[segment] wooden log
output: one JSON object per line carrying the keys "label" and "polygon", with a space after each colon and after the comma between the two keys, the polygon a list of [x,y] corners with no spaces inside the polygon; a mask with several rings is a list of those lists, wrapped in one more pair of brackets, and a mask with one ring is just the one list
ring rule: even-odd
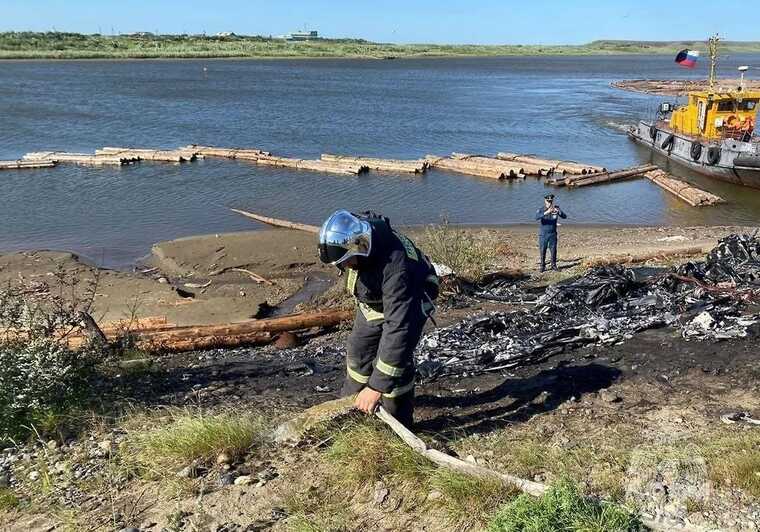
{"label": "wooden log", "polygon": [[54,167],[56,163],[52,160],[25,160],[4,161],[0,161],[0,170],[30,169]]}
{"label": "wooden log", "polygon": [[269,156],[263,156],[255,159],[256,163],[266,165],[281,167],[285,167],[329,173],[348,175],[357,175],[368,171],[367,165],[349,164],[344,164],[337,162],[333,162],[318,160],[313,160],[295,159],[283,157]]}
{"label": "wooden log", "polygon": [[184,150],[192,150],[201,155],[211,157],[216,157],[236,159],[236,158],[257,160],[256,159],[263,156],[271,156],[270,152],[252,148],[222,148],[209,146],[193,145],[189,145],[179,149]]}
{"label": "wooden log", "polygon": [[118,166],[132,163],[137,159],[112,155],[101,155],[81,153],[49,152],[34,152],[28,153],[23,156],[23,160],[28,161],[52,161],[57,164],[64,163],[95,166],[114,165]]}
{"label": "wooden log", "polygon": [[313,233],[318,234],[320,231],[320,227],[311,225],[298,223],[280,219],[265,216],[239,209],[231,208],[230,210],[243,216],[269,225]]}
{"label": "wooden log", "polygon": [[344,156],[329,154],[321,154],[321,160],[331,162],[336,162],[345,164],[360,165],[366,166],[371,170],[404,173],[424,173],[427,167],[427,162],[423,160],[395,160],[365,157]]}
{"label": "wooden log", "polygon": [[[135,347],[151,351],[156,350],[180,351],[218,347],[233,347],[242,345],[268,343],[273,339],[276,333],[319,327],[333,327],[353,317],[353,311],[339,310],[329,310],[327,311],[300,313],[268,319],[252,320],[236,323],[217,325],[183,326],[160,326],[156,328],[131,330],[130,337]],[[78,348],[86,343],[86,336],[80,334],[65,338],[70,348]],[[104,329],[104,333],[109,341],[115,341],[122,332],[117,329]]]}
{"label": "wooden log", "polygon": [[465,161],[432,155],[427,155],[425,159],[431,167],[442,169],[463,174],[494,179],[503,179],[508,176],[503,170],[494,167],[476,164]]}
{"label": "wooden log", "polygon": [[606,172],[606,168],[599,166],[580,163],[569,161],[556,160],[539,158],[535,156],[504,152],[499,152],[496,158],[511,161],[515,161],[537,165],[543,167],[547,167],[554,170],[560,170],[570,174],[585,174]]}
{"label": "wooden log", "polygon": [[651,181],[686,202],[695,207],[712,205],[725,202],[722,198],[709,192],[699,189],[689,183],[674,178],[660,169],[656,169],[643,174]]}
{"label": "wooden log", "polygon": [[195,150],[182,148],[175,150],[160,150],[133,148],[105,147],[99,150],[95,150],[97,155],[116,156],[121,156],[145,161],[164,162],[174,162],[176,163],[192,161],[198,158],[198,154]]}
{"label": "wooden log", "polygon": [[657,165],[642,165],[607,173],[607,172],[582,176],[575,176],[565,177],[563,184],[569,187],[581,187],[590,185],[627,179],[643,175],[647,172],[656,169]]}
{"label": "wooden log", "polygon": [[477,164],[481,164],[501,168],[508,169],[513,172],[515,176],[532,175],[544,176],[552,173],[551,169],[527,163],[508,161],[496,158],[480,155],[453,152],[451,156],[453,159],[466,160]]}

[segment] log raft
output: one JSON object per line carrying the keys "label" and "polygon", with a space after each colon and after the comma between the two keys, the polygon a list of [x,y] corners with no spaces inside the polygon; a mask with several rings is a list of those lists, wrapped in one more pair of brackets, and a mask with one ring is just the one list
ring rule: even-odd
{"label": "log raft", "polygon": [[500,180],[508,177],[509,173],[505,173],[503,169],[489,165],[478,164],[470,161],[432,155],[427,155],[425,159],[431,167],[472,176],[483,177]]}
{"label": "log raft", "polygon": [[503,160],[535,165],[549,170],[560,171],[569,174],[578,174],[582,175],[589,174],[606,172],[606,168],[599,166],[583,164],[572,161],[566,161],[546,159],[539,158],[531,155],[525,155],[503,152],[499,152],[496,157]]}
{"label": "log raft", "polygon": [[358,162],[346,162],[338,160],[314,160],[290,158],[273,155],[269,152],[256,149],[224,148],[206,146],[190,145],[182,149],[192,150],[199,154],[226,158],[247,160],[263,165],[298,169],[345,175],[358,175],[369,170],[368,165]]}
{"label": "log raft", "polygon": [[139,161],[168,162],[177,163],[193,161],[202,156],[197,151],[181,148],[174,150],[162,150],[135,148],[109,147],[105,147],[96,151],[96,155],[103,156],[114,156],[128,158]]}
{"label": "log raft", "polygon": [[211,146],[193,145],[189,145],[179,149],[189,151],[194,151],[198,154],[207,157],[211,157],[235,159],[255,160],[261,157],[267,157],[273,155],[269,152],[253,148],[220,148]]}
{"label": "log raft", "polygon": [[466,153],[453,152],[450,158],[468,161],[477,164],[492,166],[497,168],[501,168],[509,172],[510,177],[525,177],[526,175],[541,176],[551,175],[551,169],[528,163],[511,161],[507,161],[484,155],[477,155]]}
{"label": "log raft", "polygon": [[646,172],[657,169],[657,165],[642,165],[611,172],[606,172],[594,174],[567,176],[561,184],[557,183],[558,186],[576,187],[580,187],[597,184],[623,180],[644,175]]}
{"label": "log raft", "polygon": [[654,169],[645,173],[644,176],[651,181],[689,204],[696,207],[713,205],[724,202],[723,198],[695,187],[689,183],[676,179],[660,169]]}
{"label": "log raft", "polygon": [[397,160],[355,156],[348,156],[328,154],[321,154],[321,160],[332,163],[366,166],[371,170],[400,173],[412,173],[417,174],[424,173],[429,165],[426,160]]}
{"label": "log raft", "polygon": [[37,168],[46,168],[53,167],[56,165],[55,161],[42,159],[43,160],[22,160],[0,161],[0,170],[32,169]]}
{"label": "log raft", "polygon": [[49,151],[43,152],[31,152],[24,155],[22,159],[25,161],[33,161],[37,162],[46,161],[52,161],[56,164],[72,164],[92,166],[107,166],[105,165],[119,166],[136,162],[136,158],[111,155],[103,155],[84,153],[74,153]]}

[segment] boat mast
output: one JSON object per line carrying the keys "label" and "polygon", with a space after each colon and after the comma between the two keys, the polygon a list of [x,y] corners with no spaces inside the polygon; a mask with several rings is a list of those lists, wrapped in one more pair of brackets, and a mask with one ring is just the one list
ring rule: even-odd
{"label": "boat mast", "polygon": [[709,38],[708,43],[708,50],[710,58],[709,85],[711,89],[714,87],[716,78],[716,70],[718,59],[718,48],[719,36],[716,34]]}

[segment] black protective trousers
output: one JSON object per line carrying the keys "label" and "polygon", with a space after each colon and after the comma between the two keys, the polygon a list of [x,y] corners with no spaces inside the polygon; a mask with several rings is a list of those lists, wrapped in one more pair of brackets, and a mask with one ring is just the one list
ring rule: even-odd
{"label": "black protective trousers", "polygon": [[[357,394],[365,387],[377,364],[378,350],[383,331],[384,319],[367,320],[361,310],[357,310],[352,330],[347,342],[347,376],[342,392],[343,397]],[[408,360],[403,374],[398,378],[396,387],[387,393],[383,393],[381,403],[385,410],[407,427],[411,427],[413,423],[415,370],[413,353],[422,334],[426,318],[421,311],[408,326],[407,342]]]}

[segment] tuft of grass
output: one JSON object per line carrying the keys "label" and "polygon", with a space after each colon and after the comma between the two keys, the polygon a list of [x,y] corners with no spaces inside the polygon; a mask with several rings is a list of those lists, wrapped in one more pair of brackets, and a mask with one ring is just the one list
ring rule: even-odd
{"label": "tuft of grass", "polygon": [[515,488],[506,487],[503,483],[495,479],[483,479],[470,476],[444,469],[437,469],[430,480],[430,486],[442,493],[442,509],[463,529],[470,529],[479,525],[484,525],[497,509],[516,497],[520,492]]}
{"label": "tuft of grass", "polygon": [[338,434],[328,451],[327,455],[344,483],[355,488],[387,478],[415,484],[420,484],[426,480],[434,469],[433,464],[412,450],[389,430],[375,420],[367,420],[356,424]]}
{"label": "tuft of grass", "polygon": [[420,248],[430,257],[433,262],[447,266],[453,270],[458,276],[473,282],[479,280],[483,275],[493,264],[497,255],[497,243],[487,238],[477,236],[470,230],[454,227],[444,218],[440,224],[428,226],[419,240]]}
{"label": "tuft of grass", "polygon": [[19,500],[14,493],[10,489],[4,488],[0,488],[0,513],[5,512],[11,511],[19,506]]}
{"label": "tuft of grass", "polygon": [[257,415],[228,412],[213,414],[194,413],[187,411],[181,411],[173,414],[158,426],[131,434],[129,442],[134,459],[140,466],[156,472],[164,471],[168,468],[182,467],[194,462],[209,464],[213,462],[218,454],[224,452],[234,460],[240,458],[253,448],[265,443],[267,426],[263,418]]}
{"label": "tuft of grass", "polygon": [[718,459],[711,469],[711,477],[720,484],[726,484],[738,487],[746,491],[750,496],[760,499],[760,447],[751,450],[729,452]]}
{"label": "tuft of grass", "polygon": [[639,520],[624,509],[615,505],[591,500],[584,497],[576,485],[571,480],[563,479],[554,485],[541,497],[537,498],[524,494],[507,504],[494,517],[487,528],[491,532],[542,532],[552,530],[558,530],[578,532],[630,532],[646,530]]}

